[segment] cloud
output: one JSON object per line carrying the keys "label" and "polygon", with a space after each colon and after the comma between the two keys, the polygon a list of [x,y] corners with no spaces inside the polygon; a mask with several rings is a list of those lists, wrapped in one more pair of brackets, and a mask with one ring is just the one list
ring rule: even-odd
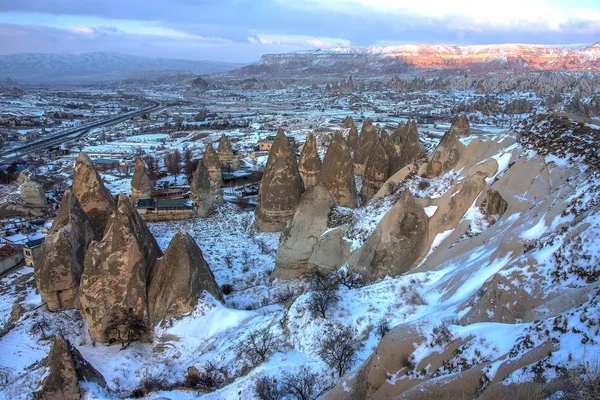
{"label": "cloud", "polygon": [[255,33],[248,37],[248,41],[253,44],[270,45],[276,45],[293,47],[299,49],[329,48],[333,47],[348,46],[350,45],[350,41],[346,39],[323,37],[318,37],[303,35],[285,35],[269,34]]}

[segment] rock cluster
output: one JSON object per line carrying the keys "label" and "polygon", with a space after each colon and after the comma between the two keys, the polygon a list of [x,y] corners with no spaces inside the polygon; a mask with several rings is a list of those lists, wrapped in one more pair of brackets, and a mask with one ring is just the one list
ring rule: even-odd
{"label": "rock cluster", "polygon": [[456,136],[461,137],[470,136],[470,125],[468,120],[465,114],[463,114],[456,118],[453,122],[450,129],[451,130],[455,131]]}
{"label": "rock cluster", "polygon": [[42,185],[37,182],[33,181],[27,178],[20,186],[20,193],[21,200],[30,205],[39,206],[47,206],[47,199],[44,191]]}
{"label": "rock cluster", "polygon": [[81,207],[79,202],[68,188],[64,194],[59,210],[48,235],[43,243],[39,260],[35,266],[35,280],[43,301],[50,311],[56,311],[75,308],[77,307],[79,285],[86,251],[90,243],[94,238],[94,232],[91,222]]}
{"label": "rock cluster", "polygon": [[356,199],[357,190],[354,175],[354,169],[350,151],[341,133],[336,132],[329,146],[322,165],[320,180],[329,190],[333,198],[336,205],[344,207],[355,208],[357,204]]}
{"label": "rock cluster", "polygon": [[79,382],[85,381],[95,383],[102,387],[106,387],[106,383],[104,377],[90,364],[86,361],[75,347],[66,339],[60,334],[56,334],[50,353],[46,361],[47,372],[44,376],[40,389],[33,393],[34,400],[74,400],[83,398],[83,394]]}
{"label": "rock cluster", "polygon": [[105,187],[90,158],[84,153],[80,153],[76,161],[71,192],[78,199],[81,206],[90,219],[97,238],[102,237],[111,214],[115,208],[115,202],[111,194]]}
{"label": "rock cluster", "polygon": [[255,220],[256,226],[260,231],[275,232],[281,231],[294,214],[304,188],[296,161],[296,157],[283,130],[279,129],[272,145],[260,185],[255,213]]}
{"label": "rock cluster", "polygon": [[370,118],[367,118],[364,122],[361,128],[356,149],[354,153],[354,173],[359,176],[363,175],[369,157],[373,151],[373,149],[378,140],[377,132]]}
{"label": "rock cluster", "polygon": [[349,244],[342,241],[343,233],[339,235],[337,241],[323,235],[328,229],[329,215],[335,206],[333,199],[326,186],[322,183],[307,190],[302,197],[293,218],[283,231],[281,237],[275,260],[276,266],[273,275],[278,278],[289,279],[298,277],[315,269],[321,269],[328,272],[342,264],[345,260],[345,256],[349,251]]}
{"label": "rock cluster", "polygon": [[152,279],[148,288],[148,304],[150,321],[154,326],[165,320],[193,311],[199,297],[205,290],[218,300],[222,300],[221,291],[215,280],[214,276],[203,256],[200,249],[192,237],[185,231],[180,231],[175,234],[162,258],[157,261],[152,275]]}
{"label": "rock cluster", "polygon": [[409,120],[407,124],[401,121],[394,133],[390,136],[396,148],[399,159],[399,163],[398,168],[401,169],[412,162],[425,157],[425,153],[419,141],[419,137],[416,122],[413,120]]}
{"label": "rock cluster", "polygon": [[361,198],[365,204],[374,194],[378,192],[391,175],[392,176],[399,168],[399,158],[395,146],[386,132],[383,129],[379,134],[379,139],[374,147],[366,165],[361,190]]}
{"label": "rock cluster", "polygon": [[218,157],[221,163],[233,161],[234,155],[231,143],[227,135],[222,135],[219,141],[218,150],[217,148]]}
{"label": "rock cluster", "polygon": [[212,178],[208,170],[205,166],[203,160],[200,160],[192,179],[190,189],[191,190],[190,199],[196,206],[196,213],[202,217],[207,217],[211,212],[215,206],[223,204],[223,199],[220,182]]}
{"label": "rock cluster", "polygon": [[136,205],[138,200],[145,199],[150,199],[152,191],[152,183],[149,177],[147,169],[145,164],[143,160],[138,157],[135,161],[135,167],[133,176],[131,184],[131,200],[133,205]]}
{"label": "rock cluster", "polygon": [[209,143],[206,148],[202,158],[204,165],[208,170],[210,176],[213,181],[218,182],[220,187],[222,183],[222,165],[220,161],[217,153],[214,149],[211,143]]}
{"label": "rock cluster", "polygon": [[466,150],[466,146],[457,138],[457,130],[451,129],[445,133],[445,134],[429,159],[423,175],[430,178],[439,176],[452,170],[456,165]]}
{"label": "rock cluster", "polygon": [[100,242],[92,242],[86,254],[81,281],[80,303],[86,320],[91,338],[96,341],[123,341],[132,338],[136,340],[147,340],[148,319],[146,290],[156,259],[162,256],[160,248],[141,217],[126,196],[119,195],[116,209],[109,219],[105,235]]}
{"label": "rock cluster", "polygon": [[304,185],[305,189],[315,186],[318,182],[321,166],[321,161],[318,154],[316,140],[313,134],[309,133],[307,137],[299,160],[298,169]]}

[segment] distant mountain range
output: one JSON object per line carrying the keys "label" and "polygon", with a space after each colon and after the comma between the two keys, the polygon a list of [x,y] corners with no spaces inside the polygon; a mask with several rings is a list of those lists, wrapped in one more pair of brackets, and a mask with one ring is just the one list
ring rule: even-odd
{"label": "distant mountain range", "polygon": [[231,75],[245,76],[292,77],[355,75],[389,75],[429,69],[489,72],[510,70],[519,71],[551,71],[600,72],[600,42],[593,45],[564,45],[560,46],[512,44],[472,46],[426,45],[413,45],[378,47],[348,47],[302,51],[285,54],[272,54],[262,56],[259,62],[231,71]]}
{"label": "distant mountain range", "polygon": [[0,55],[0,78],[9,77],[21,83],[76,83],[117,81],[127,78],[130,74],[143,71],[172,70],[179,70],[188,71],[195,74],[205,74],[228,71],[244,65],[230,63],[210,61],[197,61],[173,59],[144,57],[108,52],[91,52],[78,54],[62,53],[25,53],[6,55]]}

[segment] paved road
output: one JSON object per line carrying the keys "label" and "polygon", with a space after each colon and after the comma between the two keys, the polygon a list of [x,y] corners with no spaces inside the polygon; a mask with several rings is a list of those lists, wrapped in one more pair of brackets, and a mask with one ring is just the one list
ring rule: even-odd
{"label": "paved road", "polygon": [[10,149],[0,153],[0,161],[7,163],[32,153],[37,153],[44,149],[60,144],[87,134],[92,129],[104,126],[108,126],[117,124],[127,120],[133,117],[154,111],[161,107],[161,103],[153,102],[153,105],[138,111],[111,118],[93,122],[71,129],[66,130],[50,137],[33,142],[25,145]]}

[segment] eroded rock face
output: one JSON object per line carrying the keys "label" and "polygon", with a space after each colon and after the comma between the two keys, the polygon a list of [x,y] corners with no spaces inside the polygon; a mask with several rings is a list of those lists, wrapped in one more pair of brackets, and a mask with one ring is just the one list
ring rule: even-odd
{"label": "eroded rock face", "polygon": [[353,120],[352,116],[347,116],[344,121],[343,123],[343,127],[346,128],[350,128],[353,126],[355,126],[354,120]]}
{"label": "eroded rock face", "polygon": [[133,205],[136,205],[138,200],[143,199],[150,199],[152,191],[152,183],[149,177],[144,161],[138,157],[135,161],[135,167],[133,176],[131,184],[131,200]]}
{"label": "eroded rock face", "polygon": [[370,118],[368,118],[363,124],[359,135],[357,148],[354,154],[354,161],[355,165],[354,169],[354,173],[359,176],[363,175],[368,159],[372,152],[374,147],[378,140],[377,132]]}
{"label": "eroded rock face", "polygon": [[330,144],[323,162],[320,180],[329,190],[337,206],[353,208],[356,208],[356,184],[354,179],[353,164],[349,149],[341,133],[337,131]]}
{"label": "eroded rock face", "polygon": [[327,230],[329,215],[335,204],[326,186],[322,183],[307,190],[302,197],[293,218],[283,231],[280,240],[275,260],[276,266],[273,275],[280,278],[289,279],[298,277],[316,268],[316,264],[309,262],[318,245],[321,235]]}
{"label": "eroded rock face", "polygon": [[42,301],[46,303],[49,310],[54,311],[76,308],[79,285],[86,251],[90,243],[94,238],[94,232],[91,222],[81,207],[76,197],[67,189],[64,194],[58,214],[55,219],[48,235],[43,243],[39,260],[35,266],[35,278],[37,287],[42,297]]}
{"label": "eroded rock face", "polygon": [[399,157],[399,161],[398,165],[399,169],[403,168],[407,165],[415,161],[425,157],[425,153],[419,141],[419,137],[416,122],[413,120],[409,120],[407,124],[401,122],[395,132],[391,136],[392,141],[393,141]]}
{"label": "eroded rock face", "polygon": [[450,129],[444,136],[431,156],[426,167],[425,176],[430,177],[430,178],[439,176],[452,170],[457,164],[461,157],[466,152],[466,147],[457,137],[456,130]]}
{"label": "eroded rock face", "polygon": [[43,206],[47,205],[47,199],[44,191],[42,185],[34,181],[27,179],[20,187],[21,194],[20,196],[23,201],[28,204],[38,206]]}
{"label": "eroded rock face", "polygon": [[508,207],[508,203],[502,197],[499,192],[493,189],[489,189],[483,198],[480,205],[483,210],[489,215],[493,215],[502,216]]}
{"label": "eroded rock face", "polygon": [[232,146],[228,136],[222,135],[219,141],[218,150],[218,157],[222,164],[224,162],[232,161],[234,156]]}
{"label": "eroded rock face", "polygon": [[358,146],[358,141],[359,139],[357,126],[353,124],[350,128],[348,135],[347,142],[348,148],[349,146],[350,151],[354,152],[357,150]]}
{"label": "eroded rock face", "polygon": [[208,169],[211,179],[220,184],[221,186],[222,182],[222,165],[220,161],[217,153],[214,149],[211,143],[209,143],[206,148],[202,159],[205,167]]}
{"label": "eroded rock face", "polygon": [[428,235],[428,218],[423,209],[415,200],[407,189],[405,190],[398,201],[386,214],[380,222],[375,230],[349,262],[351,269],[371,280],[382,278],[386,276],[397,276],[409,270],[428,247],[427,239]]}
{"label": "eroded rock face", "polygon": [[379,141],[381,145],[384,149],[389,159],[389,174],[390,176],[396,173],[400,168],[400,159],[394,144],[390,137],[385,130],[381,130],[379,134]]}
{"label": "eroded rock face", "polygon": [[470,125],[468,120],[465,114],[463,114],[458,117],[452,124],[450,129],[455,131],[455,134],[459,137],[470,136]]}
{"label": "eroded rock face", "polygon": [[106,387],[106,383],[103,376],[90,364],[84,359],[76,348],[66,339],[60,334],[56,334],[50,353],[46,361],[46,367],[48,370],[42,382],[41,388],[33,394],[34,399],[39,400],[71,400],[83,398],[83,393],[79,385],[79,381],[94,382],[102,387]]}
{"label": "eroded rock face", "polygon": [[212,179],[208,170],[204,165],[203,160],[200,160],[192,179],[190,188],[191,192],[190,197],[191,201],[196,204],[196,211],[199,216],[206,217],[210,214],[214,206],[223,204],[223,199],[220,182]]}
{"label": "eroded rock face", "polygon": [[88,216],[91,221],[97,238],[102,238],[109,218],[115,207],[115,202],[111,193],[107,190],[89,157],[84,153],[80,153],[76,161],[74,175],[73,174],[72,192],[79,201],[83,210]]}
{"label": "eroded rock face", "polygon": [[361,191],[361,197],[364,204],[380,189],[390,176],[390,159],[386,151],[383,147],[380,140],[375,146],[367,164],[363,177],[363,181]]}
{"label": "eroded rock face", "polygon": [[315,186],[318,182],[321,166],[321,161],[318,154],[316,140],[313,134],[310,132],[306,139],[299,161],[298,167],[305,189]]}
{"label": "eroded rock face", "polygon": [[81,279],[80,301],[82,313],[86,320],[91,338],[96,341],[123,341],[133,337],[134,340],[145,340],[149,338],[146,288],[157,258],[163,256],[160,248],[142,218],[132,206],[130,200],[122,193],[118,199],[117,208],[111,216],[103,239],[99,242],[94,241],[89,246],[84,263],[84,268]]}
{"label": "eroded rock face", "polygon": [[295,155],[284,132],[280,128],[272,145],[260,185],[255,216],[256,227],[261,231],[274,232],[281,231],[285,225],[293,216],[301,196],[304,191],[304,187],[299,173]]}
{"label": "eroded rock face", "polygon": [[151,324],[156,325],[165,320],[178,317],[193,310],[199,298],[205,290],[217,299],[222,301],[222,293],[200,249],[192,237],[185,231],[179,231],[172,239],[163,257],[157,261],[148,290],[148,305]]}

